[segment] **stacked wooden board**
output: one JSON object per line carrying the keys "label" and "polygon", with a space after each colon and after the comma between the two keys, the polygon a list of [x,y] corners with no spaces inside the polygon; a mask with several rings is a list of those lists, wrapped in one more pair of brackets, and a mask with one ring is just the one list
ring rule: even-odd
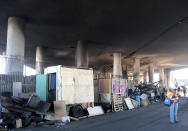
{"label": "stacked wooden board", "polygon": [[[115,97],[113,97],[113,108],[115,112],[118,112],[118,111],[123,111],[124,108],[123,108],[123,101],[122,100],[121,94],[116,94]],[[113,96],[114,96],[114,95]]]}

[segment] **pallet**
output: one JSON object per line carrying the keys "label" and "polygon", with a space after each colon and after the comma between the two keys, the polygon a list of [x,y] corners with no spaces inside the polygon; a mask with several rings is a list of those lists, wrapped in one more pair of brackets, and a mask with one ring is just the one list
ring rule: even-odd
{"label": "pallet", "polygon": [[83,119],[87,118],[89,116],[78,117],[80,118],[71,117],[70,115],[70,119],[77,121]]}
{"label": "pallet", "polygon": [[117,94],[116,93],[117,97],[115,100],[113,96],[113,109],[115,112],[122,111],[123,111],[124,107],[123,108],[123,103],[122,99],[121,94]]}

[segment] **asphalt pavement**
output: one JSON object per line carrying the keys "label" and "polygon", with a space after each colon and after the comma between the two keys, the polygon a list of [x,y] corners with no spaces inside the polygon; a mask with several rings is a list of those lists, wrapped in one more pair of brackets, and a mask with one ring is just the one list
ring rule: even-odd
{"label": "asphalt pavement", "polygon": [[165,106],[163,103],[159,103],[153,104],[147,107],[143,107],[139,109],[120,111],[122,112],[114,112],[105,114],[105,115],[87,118],[79,121],[75,121],[70,123],[66,125],[62,128],[50,127],[41,127],[24,129],[20,129],[17,131],[71,131],[188,131],[188,105],[186,101],[186,99],[185,99],[180,102],[178,116],[180,121],[179,123],[171,124],[169,121],[169,107]]}

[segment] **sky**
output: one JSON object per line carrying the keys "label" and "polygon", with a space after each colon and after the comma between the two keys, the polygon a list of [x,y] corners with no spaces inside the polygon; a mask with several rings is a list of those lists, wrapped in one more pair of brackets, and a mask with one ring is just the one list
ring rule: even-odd
{"label": "sky", "polygon": [[188,79],[188,68],[183,69],[177,70],[171,72],[171,76],[174,78],[179,79]]}
{"label": "sky", "polygon": [[[178,86],[185,85],[187,85],[188,77],[188,68],[186,68],[177,70],[171,72],[171,75],[170,86],[174,87],[174,86],[177,80],[178,84]],[[186,79],[187,81],[184,80]],[[183,80],[185,81],[181,81],[182,80]]]}
{"label": "sky", "polygon": [[159,80],[159,73],[154,73],[154,82],[160,81]]}

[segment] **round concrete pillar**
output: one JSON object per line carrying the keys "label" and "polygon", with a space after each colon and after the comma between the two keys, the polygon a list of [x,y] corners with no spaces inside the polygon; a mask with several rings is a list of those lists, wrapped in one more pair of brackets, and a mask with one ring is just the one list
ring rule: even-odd
{"label": "round concrete pillar", "polygon": [[41,46],[37,46],[36,49],[36,74],[41,74],[45,71],[44,70],[43,67],[44,69],[43,64],[43,48]]}
{"label": "round concrete pillar", "polygon": [[113,61],[113,77],[122,77],[122,70],[121,57],[121,53],[113,53],[113,58],[114,56]]}
{"label": "round concrete pillar", "polygon": [[2,64],[1,62],[2,66],[2,70],[3,72],[1,73],[5,74],[6,72],[6,51],[3,51],[2,56]]}
{"label": "round concrete pillar", "polygon": [[152,83],[154,82],[154,66],[155,65],[151,64],[149,66],[148,72],[149,78],[149,82]]}
{"label": "round concrete pillar", "polygon": [[88,68],[88,47],[87,43],[84,43],[84,41],[79,40],[77,43],[76,58],[76,65],[78,68],[81,67]]}
{"label": "round concrete pillar", "polygon": [[147,81],[147,73],[149,72],[145,71],[143,74],[143,82],[146,83]]}
{"label": "round concrete pillar", "polygon": [[170,71],[171,73],[170,69],[166,69],[164,72],[165,78],[165,86],[168,90],[170,87]]}
{"label": "round concrete pillar", "polygon": [[9,17],[8,20],[7,40],[7,45],[6,54],[8,58],[6,68],[7,66],[7,73],[11,73],[18,72],[23,73],[24,56],[25,44],[25,37],[24,32],[25,24],[23,19],[15,17]]}
{"label": "round concrete pillar", "polygon": [[127,65],[125,64],[123,64],[122,67],[122,74],[123,78],[128,79],[127,69]]}
{"label": "round concrete pillar", "polygon": [[135,58],[134,66],[133,79],[135,83],[135,84],[139,84],[140,82],[140,59],[139,58]]}
{"label": "round concrete pillar", "polygon": [[160,67],[159,70],[159,79],[161,82],[160,83],[160,87],[164,87],[164,81],[165,83],[164,78],[164,68]]}

